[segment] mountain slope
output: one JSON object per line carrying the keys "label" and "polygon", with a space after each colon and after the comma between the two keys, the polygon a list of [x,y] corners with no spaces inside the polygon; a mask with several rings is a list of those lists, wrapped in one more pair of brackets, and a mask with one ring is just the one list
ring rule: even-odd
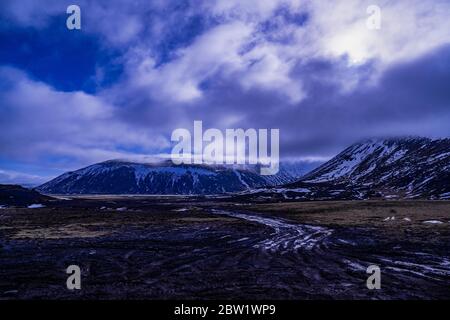
{"label": "mountain slope", "polygon": [[278,175],[265,177],[258,174],[258,166],[223,166],[201,165],[175,165],[170,161],[155,163],[137,163],[120,160],[112,160],[97,164],[72,172],[66,173],[36,188],[41,192],[49,194],[183,194],[190,195],[219,194],[246,190],[251,188],[288,183],[296,180],[300,177],[292,172],[300,172],[302,169],[292,167],[286,168],[282,167]]}
{"label": "mountain slope", "polygon": [[450,188],[450,139],[435,140],[423,138],[400,138],[396,139],[371,140],[356,144],[350,147],[331,160],[302,178],[302,182],[313,183],[333,183],[345,184],[351,187],[362,190],[366,189],[372,192],[379,192],[383,195],[397,195],[412,198],[430,197],[439,198],[445,198],[449,196]]}
{"label": "mountain slope", "polygon": [[295,200],[349,200],[406,198],[413,199],[450,199],[450,139],[435,140],[424,138],[398,138],[394,139],[374,139],[355,144],[351,146],[329,161],[304,176],[297,182],[284,185],[283,187],[271,188],[247,195],[253,199],[271,199],[276,201]]}

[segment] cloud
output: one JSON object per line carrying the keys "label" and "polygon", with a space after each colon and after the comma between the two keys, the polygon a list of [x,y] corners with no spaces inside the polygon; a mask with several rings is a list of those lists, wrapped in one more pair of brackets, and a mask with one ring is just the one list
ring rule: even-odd
{"label": "cloud", "polygon": [[[311,11],[311,24],[315,28],[310,28],[308,34],[300,34],[300,37],[305,36],[309,37],[317,44],[317,48],[322,57],[331,56],[336,57],[347,55],[350,63],[360,64],[372,59],[379,59],[383,64],[387,64],[406,59],[414,59],[430,50],[434,49],[449,41],[450,37],[450,24],[447,14],[450,8],[450,2],[443,0],[430,1],[404,0],[396,1],[382,0],[378,1],[362,0],[345,1],[340,0],[331,5],[323,1],[309,1],[308,5]],[[366,27],[366,22],[369,15],[365,12],[369,6],[375,4],[381,8],[381,30],[371,30]]]}
{"label": "cloud", "polygon": [[145,51],[137,51],[137,54],[142,56],[131,55],[128,66],[129,70],[131,85],[137,86],[148,89],[155,92],[159,92],[161,100],[172,99],[179,102],[190,101],[201,97],[202,93],[199,87],[201,83],[216,73],[226,69],[224,72],[233,72],[233,70],[240,69],[243,62],[239,54],[240,47],[242,46],[246,38],[250,35],[251,31],[247,26],[241,23],[234,23],[219,26],[211,30],[197,39],[190,47],[181,49],[177,53],[178,58],[167,64],[157,67],[155,61],[150,57],[145,57]]}
{"label": "cloud", "polygon": [[[386,67],[396,62],[414,59],[448,42],[450,38],[450,21],[446,18],[450,8],[450,3],[445,0],[422,1],[414,0],[391,1],[387,0],[339,0],[334,2],[305,0],[251,0],[247,1],[219,0],[203,2],[193,1],[136,1],[131,5],[122,1],[88,1],[82,0],[78,2],[82,10],[84,32],[101,36],[108,45],[121,49],[127,57],[140,52],[140,60],[130,72],[138,72],[139,82],[160,93],[163,99],[170,97],[184,102],[202,96],[201,82],[215,73],[228,69],[230,76],[234,76],[233,71],[242,71],[240,77],[245,76],[241,83],[244,87],[261,86],[269,90],[282,90],[294,102],[299,102],[305,95],[301,88],[301,83],[293,83],[289,73],[296,61],[313,59],[336,59],[345,56],[349,64],[364,64],[376,59],[379,63],[373,75],[378,77]],[[7,0],[3,4],[4,15],[12,21],[24,26],[42,27],[52,17],[65,15],[65,2],[46,0],[45,5],[29,0],[15,1]],[[201,17],[209,28],[203,29],[187,43],[179,39],[180,47],[175,46],[170,54],[170,61],[160,65],[161,45],[174,40],[175,30],[184,30],[187,35],[193,18]],[[379,31],[369,30],[366,26],[368,6],[375,4],[381,8],[382,25]],[[304,17],[302,23],[291,17]]]}
{"label": "cloud", "polygon": [[36,186],[41,184],[49,180],[49,177],[45,177],[41,176],[17,172],[16,171],[2,170],[0,168],[0,184],[19,184],[23,185]]}
{"label": "cloud", "polygon": [[[450,6],[447,0],[424,1],[412,0],[388,1],[345,0],[333,1],[293,0],[139,1],[80,1],[83,22],[81,35],[97,37],[105,49],[117,51],[120,56],[113,64],[122,64],[123,72],[114,82],[100,81],[95,94],[87,94],[80,89],[72,92],[59,91],[41,79],[32,79],[25,70],[4,67],[0,69],[1,104],[0,153],[10,159],[58,164],[62,167],[73,167],[110,158],[127,158],[171,151],[169,140],[172,130],[182,127],[191,128],[194,120],[203,120],[205,127],[225,128],[279,128],[281,132],[281,154],[286,157],[329,157],[356,140],[372,136],[409,135],[450,136],[448,125],[450,119],[448,87],[450,73],[450,21],[447,16]],[[7,1],[2,1],[0,15],[10,28],[32,28],[43,31],[55,17],[65,17],[64,1],[46,1],[45,5],[32,1]],[[381,6],[382,23],[380,32],[366,28],[367,7],[373,4]],[[99,69],[99,78],[108,74]]]}
{"label": "cloud", "polygon": [[3,156],[15,157],[23,159],[49,159],[53,156],[63,156],[73,158],[75,162],[90,162],[100,160],[113,156],[125,155],[133,152],[125,152],[133,149],[150,152],[166,147],[168,143],[164,136],[156,134],[149,128],[145,130],[138,130],[120,120],[116,115],[116,108],[98,97],[81,92],[64,92],[56,91],[44,83],[37,82],[29,78],[22,72],[15,69],[2,67],[0,71],[0,82],[2,86],[0,97],[2,104],[2,116],[0,120],[0,151]]}
{"label": "cloud", "polygon": [[22,26],[26,26],[40,28],[44,27],[49,23],[50,17],[59,13],[65,13],[66,9],[68,5],[64,6],[61,1],[46,1],[45,5],[32,0],[23,0],[19,1],[9,0],[4,0],[0,5],[0,14],[6,21],[6,19],[11,23],[16,23]]}

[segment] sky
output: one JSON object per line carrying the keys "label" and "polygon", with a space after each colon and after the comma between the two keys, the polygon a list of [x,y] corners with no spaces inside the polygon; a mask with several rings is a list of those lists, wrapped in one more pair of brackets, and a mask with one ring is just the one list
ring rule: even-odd
{"label": "sky", "polygon": [[[176,128],[192,128],[194,120],[202,120],[204,128],[280,129],[280,152],[283,159],[328,159],[350,144],[366,138],[398,136],[423,136],[437,138],[450,137],[450,4],[449,0],[335,0],[136,0],[130,1],[108,0],[1,0],[0,5],[0,183],[41,183],[64,172],[109,159],[132,158],[169,153],[172,147],[171,134]],[[81,8],[81,30],[68,30],[66,8],[73,3]],[[381,15],[380,29],[368,28],[367,21],[373,13],[366,11],[370,5],[379,6]]]}

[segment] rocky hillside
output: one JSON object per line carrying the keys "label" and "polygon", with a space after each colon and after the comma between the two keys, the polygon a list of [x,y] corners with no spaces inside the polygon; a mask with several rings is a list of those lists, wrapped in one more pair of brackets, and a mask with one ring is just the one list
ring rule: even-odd
{"label": "rocky hillside", "polygon": [[332,159],[303,177],[297,182],[285,185],[281,188],[273,188],[260,192],[260,196],[271,197],[278,199],[295,199],[320,200],[333,199],[338,200],[377,199],[381,198],[388,199],[402,198],[413,199],[434,199],[439,200],[450,199],[450,139],[404,138],[394,139],[374,139],[355,144],[349,147]]}
{"label": "rocky hillside", "polygon": [[288,167],[282,166],[279,174],[272,176],[260,176],[258,166],[224,166],[202,165],[175,165],[170,161],[154,163],[138,163],[116,160],[96,164],[73,172],[66,173],[36,188],[41,192],[48,194],[156,194],[193,195],[220,194],[247,190],[258,187],[279,185],[295,181],[310,168],[311,164],[300,164],[296,166],[292,164]]}

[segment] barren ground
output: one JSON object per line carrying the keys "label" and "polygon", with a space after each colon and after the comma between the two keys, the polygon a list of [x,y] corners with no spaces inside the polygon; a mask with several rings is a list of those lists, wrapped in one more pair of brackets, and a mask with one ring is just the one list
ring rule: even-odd
{"label": "barren ground", "polygon": [[[228,201],[175,197],[108,197],[102,196],[55,201],[50,207],[35,209],[14,208],[0,209],[0,299],[251,299],[450,299],[450,202],[414,201],[274,203],[262,204],[236,203]],[[66,268],[72,264],[80,265],[82,272],[82,290],[72,292],[66,288]],[[382,290],[372,292],[366,288],[367,267],[373,264],[379,265],[382,271]]]}

